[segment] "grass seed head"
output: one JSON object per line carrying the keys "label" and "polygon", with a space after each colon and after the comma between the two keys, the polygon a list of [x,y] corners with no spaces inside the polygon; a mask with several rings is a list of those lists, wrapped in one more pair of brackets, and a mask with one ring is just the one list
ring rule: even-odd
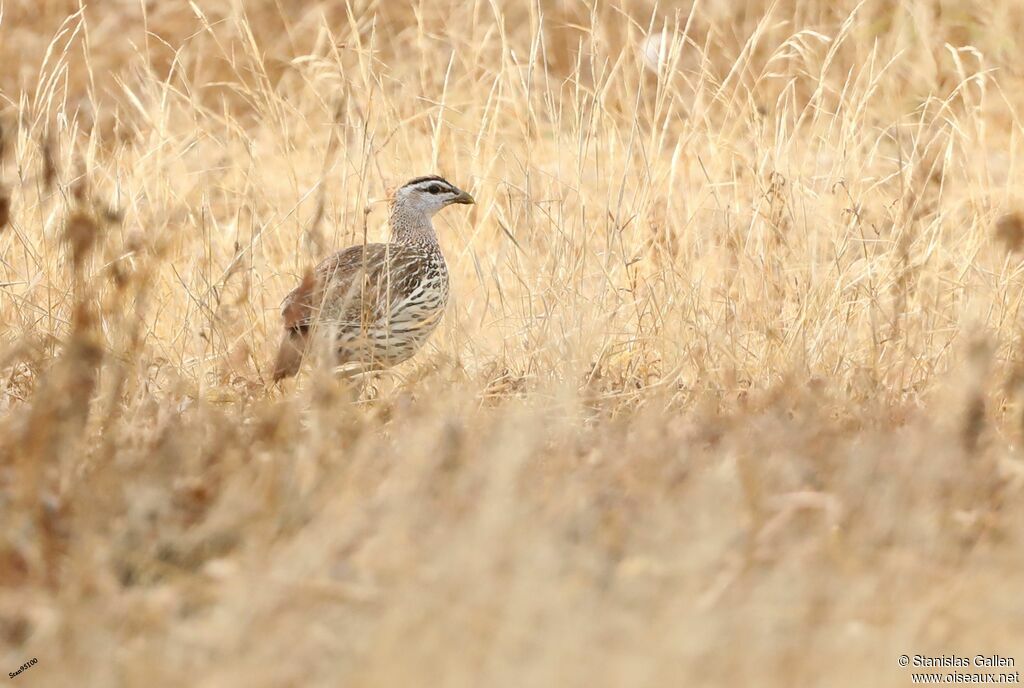
{"label": "grass seed head", "polygon": [[64,239],[70,251],[73,265],[77,272],[94,247],[99,235],[99,227],[96,221],[89,213],[80,210],[74,212],[67,220],[65,228]]}
{"label": "grass seed head", "polygon": [[44,187],[47,191],[52,190],[58,176],[57,165],[55,157],[55,145],[52,136],[47,134],[42,143],[41,148],[43,169],[42,171]]}
{"label": "grass seed head", "polygon": [[1024,246],[1024,218],[1021,213],[1015,211],[1002,216],[997,220],[995,233],[996,237],[1003,245],[1006,251],[1010,253],[1015,253],[1020,251]]}
{"label": "grass seed head", "polygon": [[85,175],[81,175],[76,178],[72,184],[71,192],[74,199],[80,205],[87,201],[89,192],[89,186],[88,181]]}
{"label": "grass seed head", "polygon": [[11,199],[9,192],[5,187],[0,186],[0,233],[10,223]]}

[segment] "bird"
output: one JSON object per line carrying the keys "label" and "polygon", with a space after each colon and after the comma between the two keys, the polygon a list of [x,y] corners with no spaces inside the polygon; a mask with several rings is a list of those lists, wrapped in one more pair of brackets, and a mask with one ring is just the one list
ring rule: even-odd
{"label": "bird", "polygon": [[328,337],[339,367],[344,366],[363,372],[384,370],[407,360],[421,348],[438,325],[446,309],[449,292],[449,272],[432,223],[432,216],[449,205],[476,203],[473,197],[439,175],[413,177],[391,195],[389,221],[390,236],[388,243],[368,243],[346,247],[323,260],[285,297],[281,309],[284,331],[274,364],[274,383],[297,374],[316,332]]}

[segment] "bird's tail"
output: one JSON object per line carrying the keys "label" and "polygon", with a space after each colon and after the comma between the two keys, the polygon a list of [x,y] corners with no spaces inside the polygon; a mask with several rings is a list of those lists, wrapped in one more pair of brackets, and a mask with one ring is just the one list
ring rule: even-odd
{"label": "bird's tail", "polygon": [[308,339],[308,332],[299,328],[290,328],[285,331],[275,360],[273,378],[275,383],[284,378],[296,375],[299,370]]}

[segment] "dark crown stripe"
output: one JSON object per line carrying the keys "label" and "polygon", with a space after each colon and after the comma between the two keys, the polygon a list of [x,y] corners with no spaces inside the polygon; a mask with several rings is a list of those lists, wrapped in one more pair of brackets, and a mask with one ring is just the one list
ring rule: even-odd
{"label": "dark crown stripe", "polygon": [[415,185],[423,182],[427,182],[431,181],[444,183],[450,187],[453,185],[442,177],[434,175],[429,175],[415,178],[410,180],[404,184],[402,188]]}

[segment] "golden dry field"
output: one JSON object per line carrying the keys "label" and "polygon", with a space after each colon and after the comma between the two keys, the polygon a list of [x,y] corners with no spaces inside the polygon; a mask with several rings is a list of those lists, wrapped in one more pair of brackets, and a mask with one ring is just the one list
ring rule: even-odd
{"label": "golden dry field", "polygon": [[[699,0],[535,0],[322,0],[0,0],[0,671],[11,686],[262,688],[301,687],[909,686],[913,677],[898,657],[1001,655],[1024,663],[1024,61],[1024,6],[1016,0]],[[388,372],[347,380],[316,364],[279,386],[270,381],[283,297],[319,259],[346,245],[385,239],[387,189],[435,172],[474,194],[478,204],[435,220],[452,275],[452,299],[440,330],[414,359]]]}

